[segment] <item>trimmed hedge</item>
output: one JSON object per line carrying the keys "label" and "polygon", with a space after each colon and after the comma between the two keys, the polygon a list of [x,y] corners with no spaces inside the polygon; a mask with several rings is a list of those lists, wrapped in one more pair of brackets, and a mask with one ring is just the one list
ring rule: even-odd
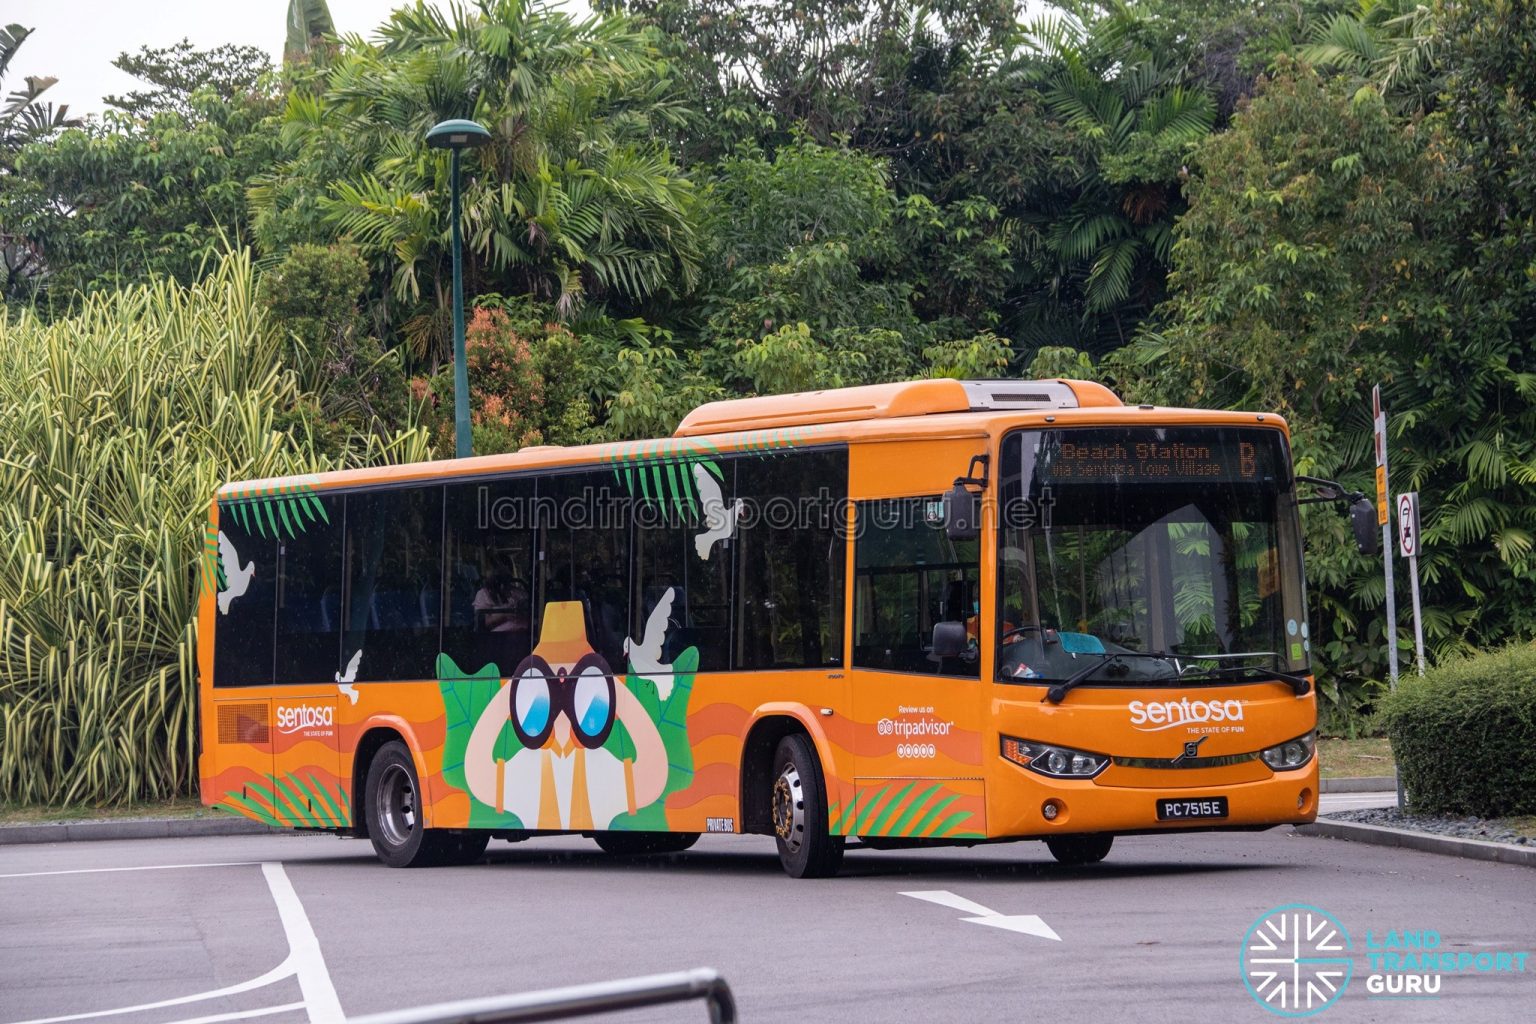
{"label": "trimmed hedge", "polygon": [[1429,812],[1474,815],[1486,817],[1536,813],[1536,645],[1524,644],[1447,663],[1422,677],[1403,677],[1397,691],[1381,701],[1380,714],[1412,807]]}

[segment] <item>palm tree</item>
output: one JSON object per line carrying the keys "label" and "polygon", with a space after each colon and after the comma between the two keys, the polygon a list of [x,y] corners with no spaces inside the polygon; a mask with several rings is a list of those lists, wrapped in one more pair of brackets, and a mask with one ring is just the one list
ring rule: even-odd
{"label": "palm tree", "polygon": [[286,35],[284,51],[284,64],[293,64],[310,58],[322,46],[325,39],[335,33],[334,23],[325,0],[290,0],[286,23]]}
{"label": "palm tree", "polygon": [[607,14],[579,20],[527,0],[479,0],[473,10],[456,6],[446,13],[422,3],[395,11],[370,43],[350,36],[312,89],[291,95],[285,132],[299,143],[295,160],[252,190],[257,219],[273,216],[284,201],[285,178],[307,174],[323,194],[317,213],[389,273],[393,301],[419,306],[406,331],[418,356],[442,353],[447,251],[447,159],[422,143],[429,126],[448,117],[470,117],[490,127],[493,142],[467,156],[463,198],[470,281],[486,289],[551,301],[566,318],[591,299],[625,308],[658,293],[691,289],[700,262],[691,219],[692,187],[658,141],[660,124],[676,117],[652,40],[625,18]]}
{"label": "palm tree", "polygon": [[1310,43],[1299,50],[1298,57],[1318,67],[1339,70],[1376,86],[1399,110],[1429,110],[1440,90],[1441,76],[1435,70],[1435,52],[1438,39],[1437,26],[1431,6],[1411,0],[1359,0],[1355,12],[1341,12],[1312,26]]}
{"label": "palm tree", "polygon": [[1046,248],[1057,260],[1060,274],[1082,283],[1085,315],[1107,312],[1128,301],[1144,306],[1154,299],[1169,259],[1173,222],[1180,208],[1179,181],[1184,155],[1213,129],[1217,107],[1207,88],[1193,82],[1187,70],[1138,45],[1135,32],[1142,15],[1128,3],[1061,3],[1059,15],[1043,15],[1024,27],[1025,48],[1016,65],[1017,72],[1039,80],[1049,109],[1081,135],[1094,159],[1085,164],[1071,207],[1057,214],[1046,236]]}
{"label": "palm tree", "polygon": [[[41,102],[40,97],[57,82],[57,78],[49,76],[26,76],[24,88],[7,93],[0,109],[0,170],[11,172],[15,156],[24,145],[60,128],[77,127],[83,123],[80,119],[68,117],[68,106]],[[3,82],[13,58],[33,31],[18,24],[9,24],[0,30],[0,82]]]}
{"label": "palm tree", "polygon": [[[58,81],[52,76],[26,76],[23,89],[8,92],[0,106],[0,178],[8,177],[15,172],[15,160],[23,147],[60,129],[81,126],[82,119],[68,117],[68,105],[55,106],[39,98]],[[28,206],[30,197],[6,188],[4,202],[0,209],[0,298],[9,300],[34,288],[44,269],[42,255],[37,245],[25,233],[8,230],[2,225],[22,220],[17,206]],[[0,30],[0,82],[4,81],[10,65],[22,45],[34,31],[18,24],[9,24]]]}

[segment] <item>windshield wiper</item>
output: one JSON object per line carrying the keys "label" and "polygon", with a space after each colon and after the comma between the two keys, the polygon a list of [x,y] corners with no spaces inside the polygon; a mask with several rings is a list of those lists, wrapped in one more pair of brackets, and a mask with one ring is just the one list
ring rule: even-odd
{"label": "windshield wiper", "polygon": [[1043,697],[1041,702],[1049,701],[1054,704],[1059,704],[1070,690],[1087,681],[1098,670],[1121,658],[1147,658],[1171,661],[1177,670],[1179,666],[1178,656],[1168,652],[1154,652],[1122,651],[1105,654],[1104,660],[1084,667],[1061,682],[1051,686]]}
{"label": "windshield wiper", "polygon": [[[1240,672],[1255,673],[1266,679],[1274,679],[1285,683],[1290,686],[1296,696],[1302,696],[1310,692],[1311,686],[1310,681],[1304,676],[1275,669],[1251,665],[1218,666],[1213,672],[1221,673]],[[1259,651],[1201,655],[1185,655],[1186,660],[1220,662],[1237,659],[1263,657],[1279,658],[1274,652]]]}

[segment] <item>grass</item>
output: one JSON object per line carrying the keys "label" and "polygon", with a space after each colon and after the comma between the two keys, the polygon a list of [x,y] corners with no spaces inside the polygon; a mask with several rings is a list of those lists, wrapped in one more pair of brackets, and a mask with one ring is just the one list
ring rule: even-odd
{"label": "grass", "polygon": [[69,806],[0,804],[0,825],[44,824],[137,819],[224,817],[226,813],[203,805],[193,798],[176,798],[162,801],[135,802],[117,806],[95,806],[78,804]]}
{"label": "grass", "polygon": [[284,361],[285,341],[259,301],[249,254],[231,255],[194,286],[168,281],[89,295],[71,317],[48,321],[27,310],[0,313],[0,805],[113,807],[185,793],[196,787],[196,613],[200,596],[217,584],[218,542],[207,521],[210,502],[222,481],[293,475],[355,465],[407,461],[425,456],[425,432],[352,434],[325,419],[324,396],[308,389]]}
{"label": "grass", "polygon": [[1322,738],[1318,742],[1321,778],[1348,778],[1395,775],[1396,768],[1389,742],[1386,738],[1368,738],[1351,740],[1335,738]]}
{"label": "grass", "polygon": [[1519,816],[1510,818],[1498,819],[1494,823],[1511,828],[1521,835],[1532,838],[1536,838],[1536,816]]}

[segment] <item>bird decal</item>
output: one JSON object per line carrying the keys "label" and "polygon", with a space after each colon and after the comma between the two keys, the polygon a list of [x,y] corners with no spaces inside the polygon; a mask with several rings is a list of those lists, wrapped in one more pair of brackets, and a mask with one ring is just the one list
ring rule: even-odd
{"label": "bird decal", "polygon": [[675,592],[674,588],[668,588],[647,618],[641,641],[637,642],[632,638],[625,638],[624,649],[629,660],[631,673],[651,679],[655,684],[659,695],[663,701],[670,695],[672,684],[672,665],[662,664],[662,648],[669,623]]}
{"label": "bird decal", "polygon": [[224,533],[219,530],[218,537],[219,557],[225,580],[225,588],[217,593],[217,601],[221,614],[227,614],[232,601],[246,593],[255,572],[254,559],[241,568],[237,550]]}
{"label": "bird decal", "polygon": [[351,704],[355,706],[359,698],[359,694],[354,685],[363,651],[359,648],[349,660],[344,674],[339,672],[335,674],[335,680],[339,685],[339,692],[348,697]]}
{"label": "bird decal", "polygon": [[707,561],[716,542],[733,538],[743,505],[742,499],[738,498],[728,507],[724,504],[720,482],[701,464],[695,463],[692,468],[702,506],[705,531],[694,538],[697,555]]}

